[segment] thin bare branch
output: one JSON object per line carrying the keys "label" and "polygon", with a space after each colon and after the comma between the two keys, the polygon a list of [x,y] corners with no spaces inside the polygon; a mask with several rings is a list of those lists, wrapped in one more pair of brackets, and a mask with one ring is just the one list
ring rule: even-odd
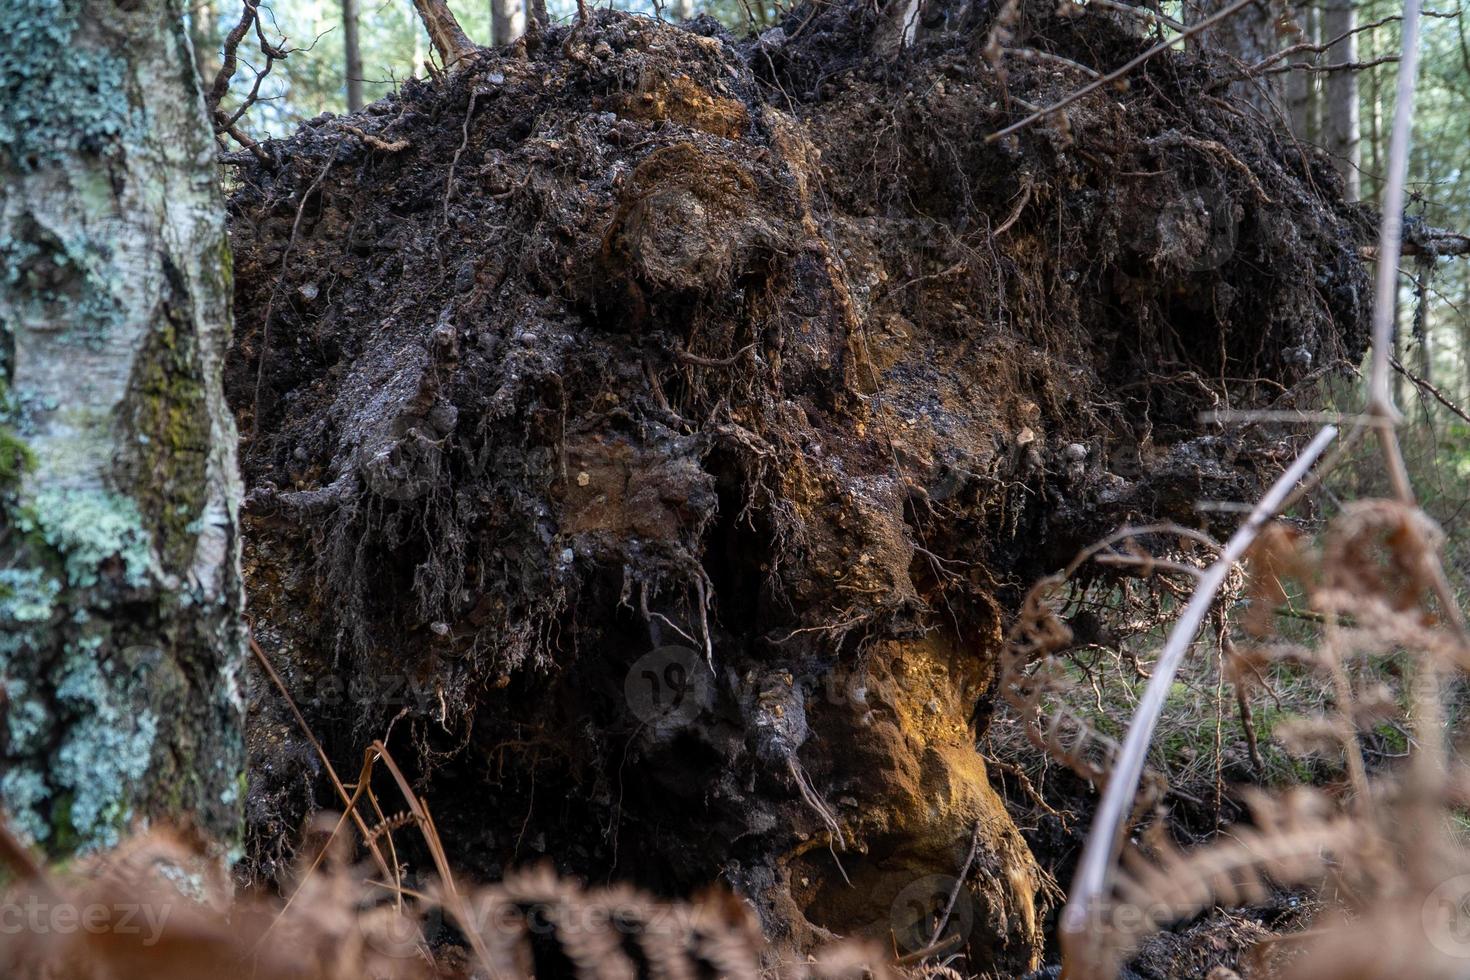
{"label": "thin bare branch", "polygon": [[[1470,235],[1439,228],[1421,226],[1407,229],[1402,246],[1402,255],[1460,256],[1470,254]],[[1376,249],[1371,252],[1372,257],[1376,257]]]}
{"label": "thin bare branch", "polygon": [[1253,70],[1231,77],[1230,81],[1281,74],[1293,71],[1324,74],[1343,71],[1359,71],[1387,64],[1393,64],[1399,61],[1398,56],[1389,55],[1366,61],[1345,62],[1328,65],[1320,65],[1303,62],[1276,65],[1272,67],[1259,70]]}
{"label": "thin bare branch", "polygon": [[1304,53],[1322,53],[1350,37],[1400,20],[1400,15],[1390,15],[1369,23],[1359,25],[1328,40],[1320,43],[1303,42],[1292,45],[1278,51],[1247,68],[1245,77],[1252,77],[1261,74],[1263,70],[1294,55]]}
{"label": "thin bare branch", "polygon": [[1101,73],[1094,69],[1069,58],[1032,48],[1005,48],[1005,54],[1032,63],[1050,64],[1076,71],[1094,79],[1101,77]]}
{"label": "thin bare branch", "polygon": [[[259,8],[259,0],[242,0],[242,11],[240,20],[224,39],[221,66],[205,95],[206,105],[216,136],[228,135],[262,161],[268,161],[269,157],[261,147],[241,130],[240,123],[248,111],[264,98],[260,94],[263,82],[271,72],[276,62],[285,60],[292,51],[284,37],[272,43],[266,36]],[[262,68],[245,63],[255,76],[249,90],[233,113],[223,111],[222,104],[240,62],[239,45],[253,28],[260,52],[266,57]]]}
{"label": "thin bare branch", "polygon": [[1422,391],[1429,395],[1454,414],[1466,422],[1470,422],[1470,414],[1443,394],[1441,390],[1427,380],[1419,376],[1404,366],[1395,356],[1391,361],[1393,368]]}

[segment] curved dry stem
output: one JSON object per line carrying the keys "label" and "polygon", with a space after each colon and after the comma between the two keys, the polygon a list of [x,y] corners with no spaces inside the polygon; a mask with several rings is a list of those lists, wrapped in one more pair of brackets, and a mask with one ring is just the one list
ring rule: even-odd
{"label": "curved dry stem", "polygon": [[1080,961],[1069,963],[1068,976],[1095,976],[1101,967],[1090,955],[1092,946],[1085,941],[1094,904],[1107,892],[1117,853],[1119,834],[1133,802],[1148,748],[1173,679],[1229,572],[1244,555],[1262,528],[1337,435],[1335,426],[1324,427],[1268,491],[1226,545],[1219,558],[1200,578],[1198,588],[1171,631],[1132,721],[1093,822],[1075,879],[1072,895],[1062,915],[1059,932],[1071,960],[1080,955]]}

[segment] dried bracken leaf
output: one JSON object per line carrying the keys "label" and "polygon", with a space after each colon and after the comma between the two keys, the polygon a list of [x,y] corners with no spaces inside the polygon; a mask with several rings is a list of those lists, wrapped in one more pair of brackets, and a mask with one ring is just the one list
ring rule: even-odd
{"label": "dried bracken leaf", "polygon": [[1274,522],[1263,529],[1246,555],[1250,571],[1248,592],[1250,603],[1240,625],[1255,639],[1266,639],[1274,635],[1276,609],[1288,601],[1285,581],[1293,579],[1310,583],[1313,567],[1306,550],[1307,541],[1299,530],[1281,522]]}

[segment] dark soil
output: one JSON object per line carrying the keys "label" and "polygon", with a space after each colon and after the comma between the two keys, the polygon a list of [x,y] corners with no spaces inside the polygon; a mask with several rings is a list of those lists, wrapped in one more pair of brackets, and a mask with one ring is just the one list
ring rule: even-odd
{"label": "dark soil", "polygon": [[[1212,94],[1208,64],[1167,55],[1053,120],[992,144],[984,137],[1085,80],[1055,61],[987,63],[988,8],[925,7],[918,46],[893,52],[871,3],[835,3],[795,11],[780,31],[738,42],[705,17],[684,29],[612,12],[403,89],[351,118],[322,117],[272,149],[273,165],[243,158],[231,207],[239,327],[227,374],[244,441],[248,583],[255,632],[341,772],[356,773],[366,743],[383,737],[414,770],[456,864],[474,878],[545,857],[564,872],[682,895],[719,880],[751,900],[778,947],[805,948],[830,934],[868,933],[912,950],[929,940],[923,916],[980,841],[962,916],[971,968],[1019,974],[1039,964],[1045,882],[975,753],[1007,610],[1027,584],[1121,521],[1148,516],[1201,524],[1196,499],[1248,500],[1293,446],[1259,427],[1204,427],[1201,410],[1289,405],[1362,349],[1367,291],[1354,216],[1339,200],[1329,164]],[[335,801],[281,700],[256,677],[251,722],[250,869],[278,873],[308,809]],[[1103,14],[1061,17],[1043,0],[1023,6],[1013,42],[1107,71],[1150,43]]]}

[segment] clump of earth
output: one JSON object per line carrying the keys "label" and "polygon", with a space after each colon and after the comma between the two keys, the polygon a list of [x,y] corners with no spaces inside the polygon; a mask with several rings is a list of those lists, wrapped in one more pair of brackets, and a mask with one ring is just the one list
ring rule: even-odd
{"label": "clump of earth", "polygon": [[[471,879],[540,861],[595,882],[625,880],[670,896],[722,884],[750,902],[777,948],[801,952],[833,936],[871,935],[903,954],[929,945],[929,918],[974,852],[949,930],[975,970],[1019,974],[1039,964],[1051,887],[975,751],[995,694],[997,652],[1008,616],[1026,586],[1120,523],[1143,518],[1202,524],[1197,499],[1249,500],[1294,447],[1262,426],[1207,426],[1202,410],[1291,406],[1363,349],[1368,279],[1356,254],[1362,230],[1326,162],[1220,97],[1207,64],[1180,53],[1153,58],[1127,80],[999,141],[986,137],[1087,81],[1057,59],[994,58],[991,8],[925,5],[909,45],[895,44],[892,11],[841,1],[794,10],[780,29],[738,40],[708,17],[680,26],[607,10],[415,82],[352,117],[320,117],[269,149],[269,163],[242,156],[230,205],[238,325],[226,373],[244,444],[246,572],[253,630],[339,770],[355,773],[369,741],[384,738],[430,805],[452,860]],[[249,867],[263,879],[285,870],[305,813],[336,801],[280,696],[253,678]],[[1006,42],[1109,71],[1151,43],[1114,13],[1024,3]]]}

